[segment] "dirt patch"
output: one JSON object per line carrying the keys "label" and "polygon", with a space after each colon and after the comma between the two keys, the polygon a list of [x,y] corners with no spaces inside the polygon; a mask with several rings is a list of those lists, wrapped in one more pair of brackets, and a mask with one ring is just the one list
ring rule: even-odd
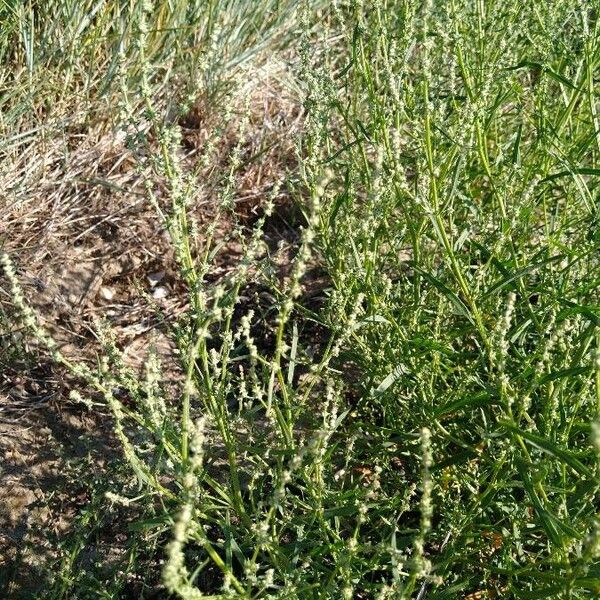
{"label": "dirt patch", "polygon": [[[106,321],[128,366],[141,373],[152,346],[159,355],[165,379],[175,383],[180,376],[173,330],[188,308],[189,298],[164,221],[146,197],[145,181],[154,178],[158,200],[166,211],[170,203],[168,186],[138,159],[122,137],[101,124],[94,128],[75,124],[54,139],[37,142],[4,159],[0,179],[5,195],[0,221],[0,248],[11,256],[28,301],[67,358],[95,364],[103,350],[96,336],[98,319]],[[58,366],[45,363],[44,353],[20,326],[7,281],[0,275],[0,528],[0,590],[5,597],[28,598],[52,584],[47,576],[63,559],[57,549],[90,503],[89,487],[81,483],[92,474],[105,477],[107,462],[119,456],[120,448],[113,436],[109,414],[90,412],[69,400],[69,393],[83,386]],[[276,74],[250,83],[234,110],[247,110],[245,129],[240,135],[237,116],[221,133],[209,165],[203,165],[207,144],[217,125],[201,103],[181,122],[182,139],[179,155],[183,172],[198,182],[187,211],[197,227],[198,247],[202,247],[205,226],[213,223],[221,247],[206,278],[214,282],[227,275],[244,256],[239,236],[247,233],[261,214],[263,202],[296,162],[292,134],[302,125],[302,111],[292,94],[282,88]],[[299,219],[284,188],[275,196],[276,212],[265,228],[265,251],[271,255],[281,278],[285,276],[298,236]],[[88,546],[80,551],[81,560],[102,561],[125,545],[118,527],[110,531],[102,550]],[[235,147],[239,154],[230,209],[221,211],[224,170]]]}
{"label": "dirt patch", "polygon": [[87,477],[103,469],[106,461],[117,455],[118,448],[109,429],[103,427],[102,420],[91,413],[75,410],[61,402],[60,382],[48,372],[43,395],[36,395],[35,391],[20,383],[8,390],[4,387],[0,394],[0,402],[3,409],[0,415],[0,478],[2,482],[0,498],[0,590],[9,598],[32,598],[49,584],[48,567],[59,562],[61,556],[56,542],[68,534],[77,515],[88,500],[88,479],[81,477],[82,469],[91,469]]}

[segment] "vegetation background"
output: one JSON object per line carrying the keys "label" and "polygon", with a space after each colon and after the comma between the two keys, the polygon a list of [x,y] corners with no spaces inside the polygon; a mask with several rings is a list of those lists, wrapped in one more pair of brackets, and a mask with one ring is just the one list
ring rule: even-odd
{"label": "vegetation background", "polygon": [[0,254],[1,475],[0,590],[6,598],[428,598],[594,598],[600,593],[600,253],[599,3],[595,0],[524,2],[513,0],[339,0],[160,0],[3,0],[0,4]]}

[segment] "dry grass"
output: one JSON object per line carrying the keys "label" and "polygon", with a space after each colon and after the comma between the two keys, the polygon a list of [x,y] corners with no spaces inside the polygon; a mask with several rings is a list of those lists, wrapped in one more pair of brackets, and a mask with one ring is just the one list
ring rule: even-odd
{"label": "dry grass", "polygon": [[[144,181],[156,175],[139,168],[139,158],[126,147],[124,135],[111,130],[109,121],[90,127],[77,124],[87,113],[70,117],[71,125],[58,135],[39,137],[5,156],[0,184],[5,193],[0,235],[4,250],[15,256],[26,295],[66,357],[94,362],[103,352],[95,334],[98,319],[107,321],[129,367],[141,373],[151,347],[159,354],[167,380],[174,384],[180,377],[172,329],[188,307],[188,293],[178,274],[178,268],[165,223],[145,195]],[[39,364],[35,343],[25,338],[13,317],[1,335],[5,354],[0,392],[2,411],[0,415],[3,490],[0,497],[1,573],[19,583],[21,593],[35,593],[38,574],[61,557],[53,548],[57,539],[67,539],[89,491],[77,481],[83,461],[93,470],[101,468],[116,448],[103,412],[90,412],[69,400],[69,393],[83,386],[57,365]],[[217,237],[223,243],[209,277],[216,280],[227,275],[241,257],[243,249],[237,236],[256,219],[261,203],[275,183],[295,167],[293,139],[302,127],[302,110],[293,89],[286,88],[282,64],[258,72],[238,92],[234,111],[250,110],[248,126],[241,140],[235,116],[220,136],[210,165],[203,165],[206,145],[220,124],[214,107],[201,100],[180,120],[183,136],[179,155],[185,173],[195,177],[198,192],[189,211],[200,229],[217,219]],[[273,222],[267,228],[265,239],[284,275],[296,237],[291,200],[282,188]],[[242,145],[242,163],[236,174],[235,209],[227,212],[218,209],[222,173],[233,146]],[[14,315],[7,287],[0,278],[0,314]],[[30,551],[39,544],[50,549],[34,558]],[[12,361],[16,346],[30,359]]]}

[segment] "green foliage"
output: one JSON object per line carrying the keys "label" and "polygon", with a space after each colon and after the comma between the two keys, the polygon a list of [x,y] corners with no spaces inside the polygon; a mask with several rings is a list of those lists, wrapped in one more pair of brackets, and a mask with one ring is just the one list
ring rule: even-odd
{"label": "green foliage", "polygon": [[[95,92],[119,95],[119,125],[148,177],[146,190],[170,235],[189,297],[188,310],[173,331],[183,378],[178,396],[166,399],[156,356],[148,363],[145,380],[125,368],[109,329],[100,328],[103,356],[98,370],[62,357],[25,303],[10,259],[3,259],[14,301],[33,335],[45,344],[51,355],[105,397],[133,479],[116,500],[137,508],[137,534],[160,541],[165,589],[183,598],[378,598],[535,597],[592,598],[600,589],[598,494],[600,482],[600,407],[598,179],[600,146],[596,84],[600,53],[596,2],[434,1],[385,0],[322,5],[262,1],[260,9],[246,2],[97,4],[96,12],[67,3],[6,7],[24,42],[10,60],[56,70],[81,83],[79,65],[94,66]],[[305,107],[304,131],[297,141],[298,167],[281,177],[249,226],[235,211],[236,188],[250,108],[239,98],[247,72],[239,68],[275,48],[289,56]],[[195,75],[174,102],[183,114],[198,95],[209,92],[219,98],[221,121],[208,135],[212,141],[233,126],[236,140],[214,178],[219,213],[234,223],[228,237],[244,249],[244,258],[221,280],[212,275],[222,247],[214,223],[197,226],[189,206],[201,183],[177,158],[182,137],[163,92],[164,82],[177,80],[171,71]],[[273,258],[264,249],[265,228],[282,190],[295,196],[303,215],[287,276],[277,277]],[[326,302],[317,307],[305,291],[317,265],[327,272]],[[269,291],[267,310],[246,302],[257,287]],[[60,11],[54,28],[46,28],[46,8]],[[18,110],[17,98],[1,100]],[[137,545],[133,561],[145,560]],[[127,404],[113,390],[126,390]]]}

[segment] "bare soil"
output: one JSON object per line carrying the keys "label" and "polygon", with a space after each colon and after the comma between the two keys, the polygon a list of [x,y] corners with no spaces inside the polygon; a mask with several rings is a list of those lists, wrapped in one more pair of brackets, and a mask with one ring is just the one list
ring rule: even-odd
{"label": "bare soil", "polygon": [[[96,336],[98,319],[108,322],[129,366],[141,372],[151,346],[157,349],[167,379],[175,383],[180,376],[171,329],[188,307],[187,291],[181,280],[169,236],[154,207],[147,200],[143,182],[152,175],[136,167],[136,159],[121,137],[100,124],[96,129],[74,127],[54,139],[32,145],[6,158],[0,177],[0,187],[7,193],[0,219],[0,248],[12,257],[28,301],[67,358],[94,363],[102,352]],[[34,598],[50,585],[50,575],[66,557],[60,549],[89,505],[93,479],[106,475],[106,465],[120,456],[106,410],[92,411],[70,400],[69,393],[75,389],[85,397],[89,391],[48,359],[19,323],[6,280],[0,275],[0,595],[9,598]],[[276,179],[283,177],[295,160],[290,134],[301,126],[302,114],[295,99],[270,81],[262,81],[252,90],[250,127],[243,140],[244,162],[237,175],[236,205],[237,220],[250,226]],[[201,182],[189,212],[200,225],[216,218],[214,164],[204,174],[196,167],[211,125],[211,116],[199,105],[182,122],[181,160],[187,172],[196,172]],[[277,201],[281,208],[267,226],[266,242],[284,277],[291,249],[295,244],[297,233],[290,201],[283,190]],[[224,243],[211,277],[219,279],[240,259],[240,247],[229,236],[232,226],[231,216],[219,215],[218,231]],[[103,557],[123,551],[128,536],[117,528],[107,541]],[[224,161],[237,140],[235,129],[224,136],[215,160]],[[99,548],[87,547],[80,551],[78,560],[98,560]],[[168,205],[168,189],[158,181],[158,196]]]}

